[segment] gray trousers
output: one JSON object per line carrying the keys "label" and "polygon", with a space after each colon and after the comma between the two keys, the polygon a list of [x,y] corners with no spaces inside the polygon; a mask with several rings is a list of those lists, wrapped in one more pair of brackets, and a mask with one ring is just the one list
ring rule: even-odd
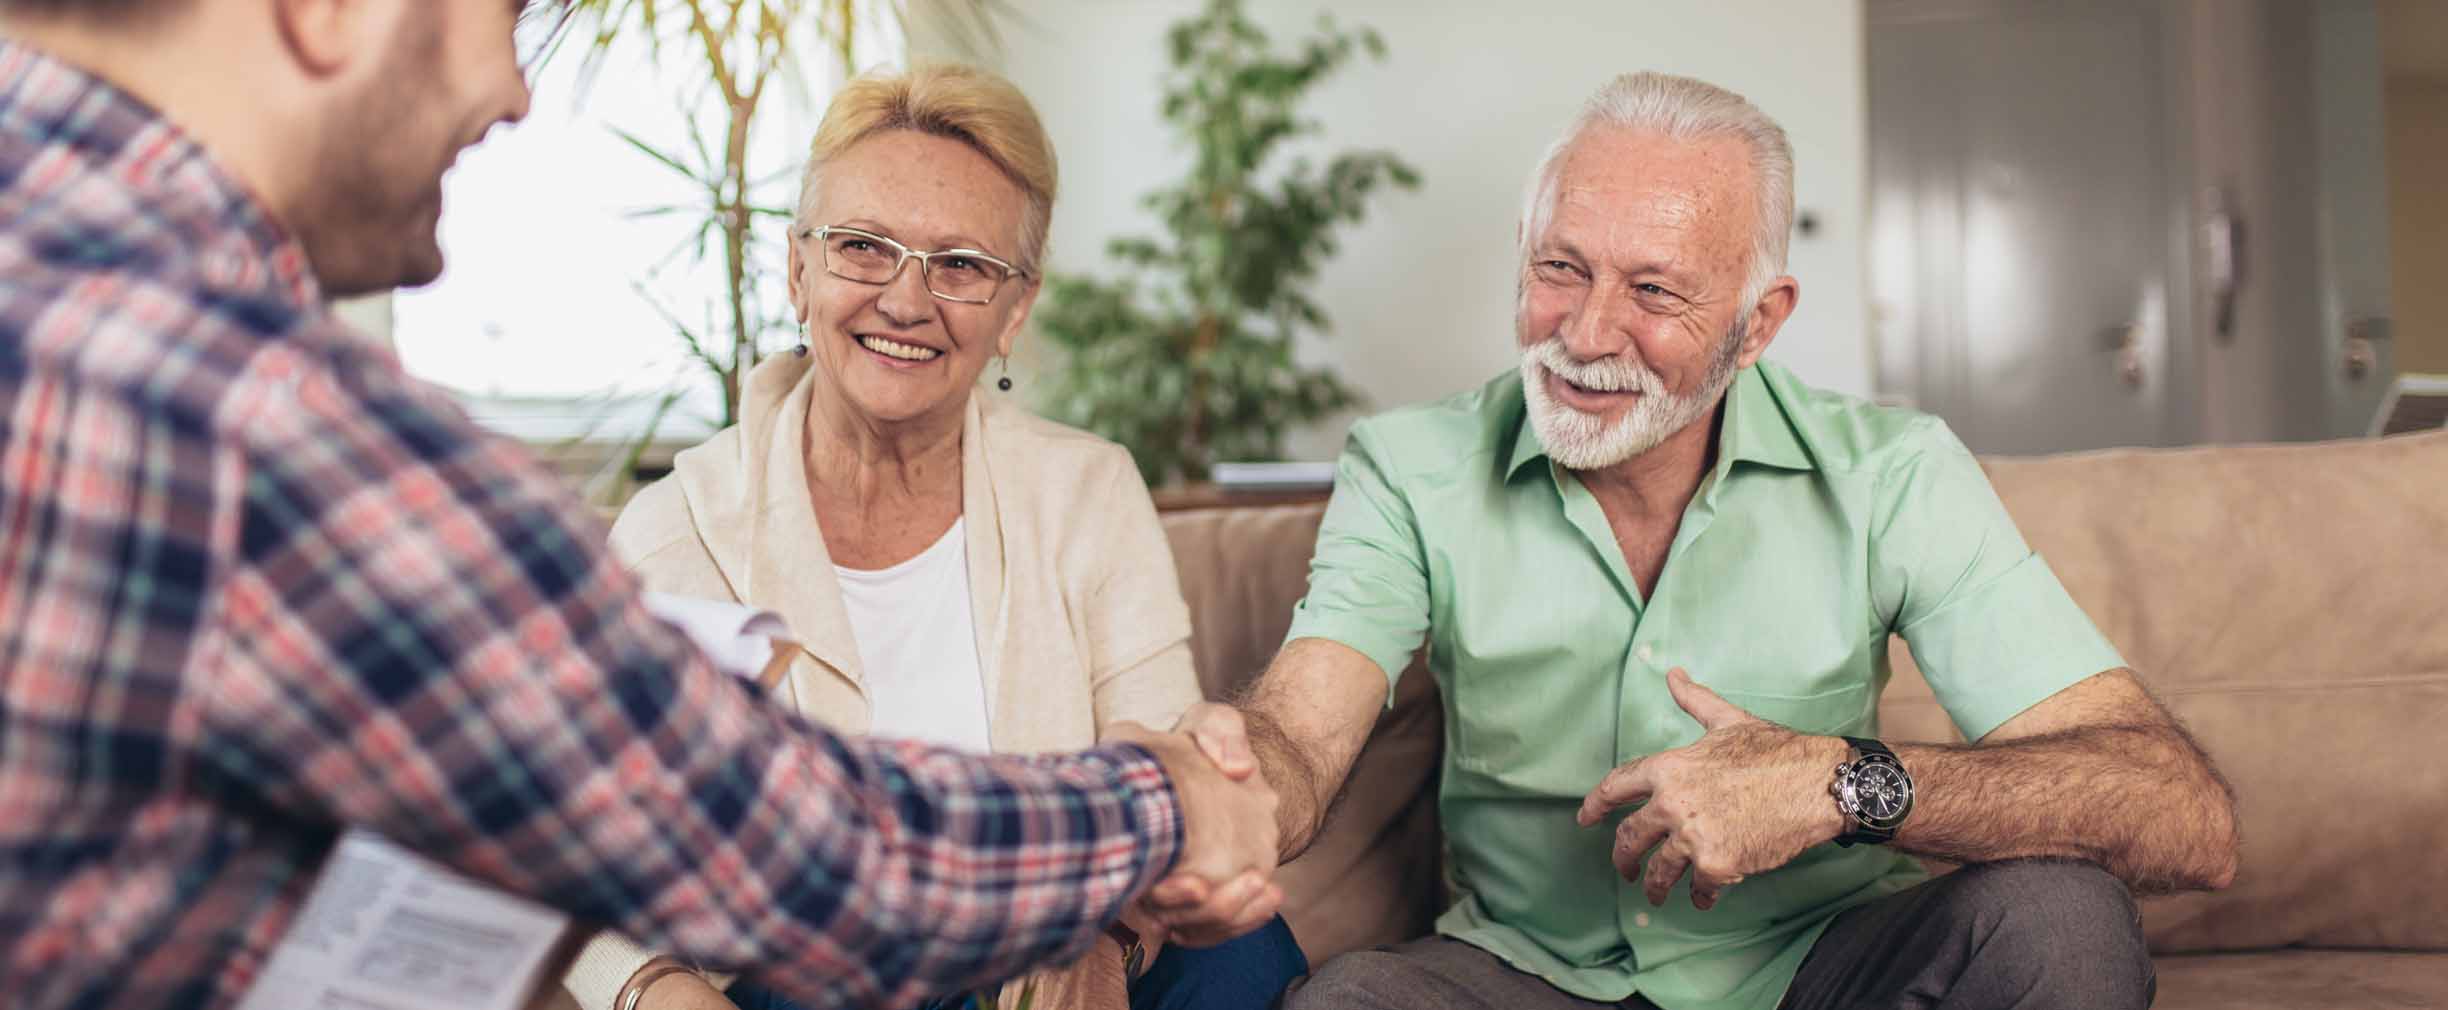
{"label": "gray trousers", "polygon": [[[2143,1010],[2155,996],[2155,973],[2141,933],[2137,909],[2126,887],[2097,866],[2075,861],[2029,860],[1971,866],[1839,915],[1816,943],[1780,1006],[1785,1010],[2043,1010]],[[1287,992],[1283,1010],[1612,1010],[1653,1010],[1653,1004],[1636,995],[1618,1005],[1579,1000],[1469,944],[1433,937],[1393,947],[1345,954]]]}

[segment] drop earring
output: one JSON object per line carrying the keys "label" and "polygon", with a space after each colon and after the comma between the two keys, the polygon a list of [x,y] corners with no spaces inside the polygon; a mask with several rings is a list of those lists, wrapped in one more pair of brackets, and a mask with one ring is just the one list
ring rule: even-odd
{"label": "drop earring", "polygon": [[793,352],[804,357],[808,352],[807,327],[805,321],[799,321],[798,326],[799,341]]}
{"label": "drop earring", "polygon": [[1008,392],[1012,389],[1014,384],[1008,373],[1009,367],[1009,360],[1006,356],[1001,359],[1002,376],[997,380],[997,388],[1002,391]]}

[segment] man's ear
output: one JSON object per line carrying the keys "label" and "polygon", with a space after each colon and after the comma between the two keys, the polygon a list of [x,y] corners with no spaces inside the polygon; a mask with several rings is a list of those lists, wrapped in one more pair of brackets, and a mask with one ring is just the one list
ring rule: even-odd
{"label": "man's ear", "polygon": [[1737,367],[1747,368],[1755,364],[1773,341],[1798,304],[1799,282],[1789,275],[1777,278],[1750,311],[1744,342],[1737,358]]}
{"label": "man's ear", "polygon": [[[307,75],[320,78],[338,75],[366,54],[376,50],[372,34],[375,0],[270,0],[283,43]],[[411,11],[407,16],[434,16],[430,11]]]}

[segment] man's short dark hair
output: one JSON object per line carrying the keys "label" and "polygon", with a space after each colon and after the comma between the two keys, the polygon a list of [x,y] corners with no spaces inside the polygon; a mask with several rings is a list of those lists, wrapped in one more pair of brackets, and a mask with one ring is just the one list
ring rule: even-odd
{"label": "man's short dark hair", "polygon": [[0,0],[0,14],[23,14],[45,17],[65,17],[70,16],[121,19],[156,16],[185,5],[191,0]]}

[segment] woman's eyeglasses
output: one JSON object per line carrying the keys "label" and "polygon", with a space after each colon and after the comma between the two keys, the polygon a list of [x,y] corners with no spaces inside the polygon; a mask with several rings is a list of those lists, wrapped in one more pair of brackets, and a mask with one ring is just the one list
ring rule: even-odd
{"label": "woman's eyeglasses", "polygon": [[1027,275],[1025,270],[991,254],[974,249],[914,250],[889,237],[856,228],[828,226],[803,230],[800,236],[818,240],[825,269],[834,276],[860,283],[883,285],[895,279],[907,260],[918,259],[925,287],[936,299],[967,304],[988,304],[1011,277]]}

